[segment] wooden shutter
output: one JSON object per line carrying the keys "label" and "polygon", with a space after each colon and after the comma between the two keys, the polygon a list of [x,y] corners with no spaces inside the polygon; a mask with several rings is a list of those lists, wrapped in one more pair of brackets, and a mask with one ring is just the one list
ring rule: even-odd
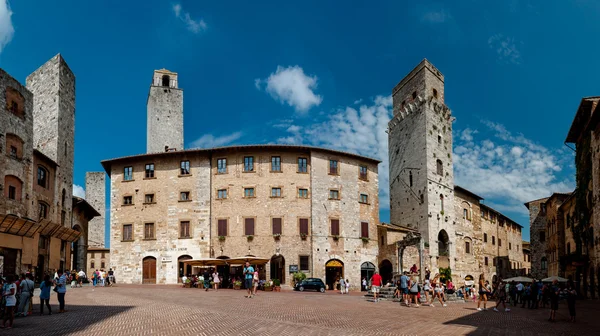
{"label": "wooden shutter", "polygon": [[282,234],[282,219],[280,218],[273,218],[272,221],[272,230],[274,235],[277,234]]}
{"label": "wooden shutter", "polygon": [[299,219],[299,226],[300,234],[303,234],[308,235],[308,219],[306,218],[303,218]]}
{"label": "wooden shutter", "polygon": [[254,218],[245,218],[245,234],[248,235],[254,235]]}
{"label": "wooden shutter", "polygon": [[337,219],[331,219],[331,235],[335,236],[339,236],[340,235],[340,231],[339,220]]}
{"label": "wooden shutter", "polygon": [[219,219],[218,222],[218,236],[227,236],[227,220],[225,219]]}
{"label": "wooden shutter", "polygon": [[366,222],[361,222],[361,237],[366,238],[370,237],[369,236],[368,223]]}

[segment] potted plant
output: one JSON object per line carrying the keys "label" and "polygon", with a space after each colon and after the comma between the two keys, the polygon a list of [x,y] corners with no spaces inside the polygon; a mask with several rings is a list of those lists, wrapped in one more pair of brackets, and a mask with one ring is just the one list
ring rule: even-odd
{"label": "potted plant", "polygon": [[338,241],[340,237],[338,236],[340,235],[332,235],[332,237],[334,241]]}
{"label": "potted plant", "polygon": [[307,238],[307,234],[303,233],[300,233],[300,236],[302,240],[305,240]]}
{"label": "potted plant", "polygon": [[248,241],[252,241],[253,239],[253,235],[248,235],[247,238]]}
{"label": "potted plant", "polygon": [[273,234],[273,236],[275,240],[279,240],[281,236],[281,234],[277,233],[278,234]]}
{"label": "potted plant", "polygon": [[364,243],[368,243],[369,242],[369,238],[367,237],[361,237],[361,239],[363,242]]}
{"label": "potted plant", "polygon": [[273,279],[273,287],[275,292],[280,292],[281,290],[281,284],[279,279]]}
{"label": "potted plant", "polygon": [[268,281],[264,283],[264,289],[262,290],[267,291],[273,291],[272,282],[273,281]]}
{"label": "potted plant", "polygon": [[219,241],[225,241],[225,236],[220,236],[218,237]]}
{"label": "potted plant", "polygon": [[234,281],[233,288],[235,290],[240,290],[241,288],[242,282],[238,280],[239,281]]}
{"label": "potted plant", "polygon": [[306,274],[302,272],[297,272],[293,274],[293,278],[295,283],[298,283],[306,279]]}

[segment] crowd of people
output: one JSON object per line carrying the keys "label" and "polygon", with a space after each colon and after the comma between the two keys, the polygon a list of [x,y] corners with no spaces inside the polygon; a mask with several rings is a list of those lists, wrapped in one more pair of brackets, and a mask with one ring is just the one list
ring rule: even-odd
{"label": "crowd of people", "polygon": [[[226,279],[214,268],[206,268],[201,272],[195,275],[183,275],[181,279],[184,287],[202,288],[207,291],[212,288],[217,292],[225,283],[225,287],[232,288],[237,285],[241,288],[243,286],[248,291],[247,298],[250,298],[257,295],[257,290],[261,289],[267,284],[267,280],[261,280],[259,276],[260,269],[252,266],[247,262],[244,266],[241,276],[232,275],[227,277]],[[273,285],[272,279],[268,285]]]}

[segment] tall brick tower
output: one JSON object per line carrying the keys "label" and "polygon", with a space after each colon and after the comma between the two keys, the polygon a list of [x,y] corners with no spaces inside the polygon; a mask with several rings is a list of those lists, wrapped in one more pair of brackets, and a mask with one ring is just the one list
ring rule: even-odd
{"label": "tall brick tower", "polygon": [[64,226],[71,227],[74,150],[75,102],[75,76],[61,55],[59,53],[27,77],[26,86],[33,94],[33,146],[57,163],[55,199],[58,203],[57,219]]}
{"label": "tall brick tower", "polygon": [[184,142],[183,133],[183,90],[178,88],[177,73],[163,69],[161,70],[155,70],[152,83],[150,87],[147,103],[147,153],[164,152],[166,147],[179,150],[183,149]]}
{"label": "tall brick tower", "polygon": [[106,207],[105,194],[105,172],[86,172],[86,200],[94,209],[100,213],[100,216],[96,217],[89,221],[88,228],[88,246],[95,247],[105,248],[105,211]]}
{"label": "tall brick tower", "polygon": [[444,77],[426,58],[410,72],[392,91],[393,101],[393,117],[388,126],[389,139],[390,199],[391,222],[417,229],[424,239],[423,267],[430,266],[435,273],[439,267],[450,267],[454,269],[455,248],[454,211],[454,188],[452,154],[452,124],[453,118],[449,109],[444,103]]}

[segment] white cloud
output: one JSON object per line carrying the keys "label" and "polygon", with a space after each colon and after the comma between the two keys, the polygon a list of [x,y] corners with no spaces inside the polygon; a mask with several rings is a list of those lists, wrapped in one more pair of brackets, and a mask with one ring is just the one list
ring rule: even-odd
{"label": "white cloud", "polygon": [[73,196],[78,196],[76,197],[84,198],[85,200],[85,196],[86,194],[85,189],[81,186],[74,184],[73,187]]}
{"label": "white cloud", "polygon": [[236,132],[229,135],[219,136],[221,137],[216,137],[211,134],[206,134],[191,143],[189,147],[192,148],[210,148],[224,146],[230,144],[235,141],[242,137],[242,132]]}
{"label": "white cloud", "polygon": [[488,44],[489,48],[493,50],[497,55],[498,60],[502,62],[516,64],[520,64],[522,60],[521,54],[517,47],[518,44],[522,44],[522,42],[517,41],[513,38],[509,37],[506,37],[502,34],[495,34],[488,39]]}
{"label": "white cloud", "polygon": [[387,126],[392,114],[392,96],[379,96],[367,104],[363,104],[357,110],[353,107],[347,107],[339,109],[325,121],[302,127],[292,125],[287,130],[291,135],[277,139],[277,143],[296,144],[307,144],[351,152],[381,160],[379,167],[380,207],[384,209],[389,209],[389,180],[388,157],[388,137],[386,132]]}
{"label": "white cloud", "polygon": [[176,17],[180,19],[183,23],[184,22],[188,30],[196,34],[206,30],[207,26],[203,19],[196,20],[192,19],[188,12],[182,10],[182,6],[179,4],[174,4],[172,7]]}
{"label": "white cloud", "polygon": [[13,13],[12,12],[9,5],[8,0],[0,0],[0,54],[4,47],[11,41],[14,34],[14,28],[12,22],[11,17]]}
{"label": "white cloud", "polygon": [[266,85],[265,89],[274,99],[278,100],[283,104],[287,103],[290,106],[294,107],[297,112],[305,112],[314,106],[318,106],[322,101],[322,97],[314,92],[317,87],[317,76],[307,76],[299,65],[286,67],[278,66],[275,73],[271,73],[269,77],[265,79],[255,79],[255,86],[260,90]]}
{"label": "white cloud", "polygon": [[451,17],[450,13],[443,9],[438,10],[425,12],[423,16],[422,17],[422,21],[428,22],[431,23],[443,23],[450,19],[451,19]]}

